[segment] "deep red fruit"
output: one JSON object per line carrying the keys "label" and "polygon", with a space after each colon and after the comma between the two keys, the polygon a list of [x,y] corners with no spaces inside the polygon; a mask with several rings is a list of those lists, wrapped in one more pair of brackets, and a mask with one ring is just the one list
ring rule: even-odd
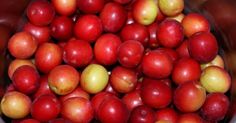
{"label": "deep red fruit", "polygon": [[63,58],[64,62],[75,67],[83,67],[85,66],[92,60],[93,56],[93,52],[91,47],[89,43],[85,41],[81,40],[77,40],[71,39],[73,40],[69,40],[66,44],[63,49]]}
{"label": "deep red fruit", "polygon": [[66,16],[59,16],[55,18],[54,18],[50,26],[51,34],[52,36],[58,40],[62,41],[63,40],[67,40],[72,37],[73,33],[73,27],[74,25],[72,19]]}
{"label": "deep red fruit", "polygon": [[94,54],[96,59],[98,63],[105,65],[111,65],[116,63],[117,61],[117,56],[118,48],[122,42],[121,43],[121,39],[116,35],[111,33],[108,33],[101,35],[97,40],[94,46]]}
{"label": "deep red fruit", "polygon": [[209,62],[215,58],[218,52],[218,46],[217,41],[214,35],[209,32],[198,32],[200,33],[196,33],[189,38],[188,47],[189,52],[191,57],[192,57],[201,63],[204,63]]}
{"label": "deep red fruit", "polygon": [[176,49],[176,53],[177,52],[179,57],[181,58],[186,57],[190,57],[188,49],[188,40],[184,40]]}
{"label": "deep red fruit", "polygon": [[118,60],[121,65],[125,67],[132,68],[137,67],[140,63],[144,54],[144,49],[143,45],[139,42],[135,40],[130,40],[123,42],[119,47],[117,55],[118,53]]}
{"label": "deep red fruit", "polygon": [[31,113],[32,117],[42,122],[45,122],[55,118],[58,116],[61,110],[61,105],[59,101],[55,96],[51,95],[43,95],[39,97],[34,100],[31,107]]}
{"label": "deep red fruit", "polygon": [[44,0],[36,0],[38,1],[34,1],[29,4],[26,11],[28,13],[26,13],[29,20],[32,24],[40,26],[45,26],[49,24],[50,24],[53,19],[55,15],[55,11],[53,7],[48,1]]}
{"label": "deep red fruit", "polygon": [[159,24],[157,31],[157,39],[162,46],[170,48],[174,48],[176,47],[183,41],[184,37],[183,28],[182,26],[178,21],[170,19],[167,19],[163,21]]}
{"label": "deep red fruit", "polygon": [[162,82],[150,81],[146,81],[148,82],[143,83],[141,89],[141,97],[144,104],[153,108],[163,108],[167,106],[171,103],[172,99],[172,92],[171,87],[166,84]]}
{"label": "deep red fruit", "polygon": [[178,122],[176,123],[205,123],[202,117],[201,117],[196,113],[186,113],[179,115],[178,120]]}
{"label": "deep red fruit", "polygon": [[114,1],[121,4],[126,4],[132,1],[133,0],[112,0]]}
{"label": "deep red fruit", "polygon": [[86,15],[79,17],[74,27],[74,33],[77,38],[83,40],[90,42],[95,42],[98,37],[102,34],[103,30],[102,24],[100,18],[95,15],[89,14],[87,15]]}
{"label": "deep red fruit", "polygon": [[40,76],[39,83],[40,84],[38,89],[37,90],[33,95],[33,99],[35,99],[41,96],[42,95],[50,94],[55,95],[51,89],[50,88],[48,84],[48,76],[46,75],[42,76]]}
{"label": "deep red fruit", "polygon": [[157,38],[157,33],[158,23],[155,22],[151,24],[147,26],[147,27],[149,34],[148,46],[151,48],[156,48],[161,45],[160,44],[160,43]]}
{"label": "deep red fruit", "polygon": [[157,110],[155,114],[157,122],[158,121],[167,121],[173,123],[177,123],[178,118],[178,114],[175,109],[171,108],[162,108],[164,109]]}
{"label": "deep red fruit", "polygon": [[123,101],[125,105],[126,103],[127,108],[131,111],[136,107],[142,105],[143,105],[143,103],[140,95],[141,91],[139,90],[136,90],[132,91],[128,93],[127,93],[122,97],[122,101]]}
{"label": "deep red fruit", "polygon": [[163,78],[167,78],[171,73],[173,66],[173,65],[172,61],[168,55],[168,54],[158,51],[153,50],[155,51],[150,51],[145,54],[143,58],[141,63],[142,71],[146,76],[153,78],[159,79]]}
{"label": "deep red fruit", "polygon": [[179,58],[179,56],[177,52],[173,49],[169,48],[161,47],[157,49],[159,52],[162,52],[167,54],[171,59],[173,63],[177,62]]}
{"label": "deep red fruit", "polygon": [[156,121],[155,114],[153,109],[145,105],[141,105],[136,107],[132,110],[132,111],[130,115],[129,122],[132,123],[154,123]]}
{"label": "deep red fruit", "polygon": [[39,78],[40,76],[36,69],[31,66],[25,65],[22,66],[16,69],[14,73],[13,74],[12,81],[15,88],[19,91],[26,94],[31,94],[37,90],[39,86]]}
{"label": "deep red fruit", "polygon": [[82,11],[83,13],[92,14],[99,13],[103,8],[105,4],[105,0],[77,0],[77,5],[78,9]]}
{"label": "deep red fruit", "polygon": [[125,25],[122,29],[120,33],[120,36],[123,41],[132,40],[136,40],[142,43],[144,47],[146,47],[148,43],[149,37],[149,33],[147,27],[143,25],[137,23],[133,23],[131,24]]}
{"label": "deep red fruit", "polygon": [[106,4],[105,5],[104,7],[100,13],[100,18],[102,22],[103,28],[104,26],[104,31],[109,32],[110,32],[114,33],[119,31],[123,26],[126,22],[127,16],[125,9],[119,4],[114,2],[110,2]]}
{"label": "deep red fruit", "polygon": [[174,66],[172,73],[172,79],[176,84],[180,84],[191,81],[195,81],[199,80],[199,79],[201,75],[201,71],[200,64],[195,60],[191,58],[181,58]]}

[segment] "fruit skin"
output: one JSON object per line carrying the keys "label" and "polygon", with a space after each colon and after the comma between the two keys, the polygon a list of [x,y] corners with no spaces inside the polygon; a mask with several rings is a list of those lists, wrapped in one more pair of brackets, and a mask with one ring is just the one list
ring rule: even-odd
{"label": "fruit skin", "polygon": [[131,111],[136,107],[142,105],[144,105],[142,100],[141,98],[141,94],[140,96],[141,91],[139,90],[136,90],[132,91],[128,93],[125,94],[122,98],[123,103],[126,104],[126,105],[129,110],[130,111]]}
{"label": "fruit skin", "polygon": [[127,16],[126,11],[123,6],[122,6],[119,4],[115,2],[108,2],[104,7],[100,13],[100,15],[99,16],[102,22],[103,27],[105,32],[109,32],[113,33],[117,32],[123,27],[126,22]]}
{"label": "fruit skin", "polygon": [[199,114],[195,113],[182,113],[184,114],[180,114],[178,119],[177,123],[205,123],[205,122],[201,116]]}
{"label": "fruit skin", "polygon": [[182,12],[184,8],[184,0],[158,0],[158,4],[159,8],[164,15],[170,16],[174,16]]}
{"label": "fruit skin", "polygon": [[156,120],[159,121],[163,121],[161,120],[166,121],[168,122],[166,123],[170,122],[173,123],[177,123],[178,117],[179,119],[179,114],[177,113],[175,109],[167,107],[168,108],[165,108],[158,110],[155,112]]}
{"label": "fruit skin", "polygon": [[153,109],[145,105],[142,105],[135,107],[131,112],[129,119],[129,122],[132,123],[154,123],[156,118],[155,117],[155,113]]}
{"label": "fruit skin", "polygon": [[205,32],[210,32],[210,25],[208,21],[205,17],[200,14],[196,13],[190,13],[188,14],[184,17],[182,21],[182,25],[184,29],[184,32],[185,36],[189,37],[198,32],[207,31]]}
{"label": "fruit skin", "polygon": [[198,32],[191,36],[188,40],[188,50],[191,57],[192,57],[201,63],[206,63],[212,61],[216,56],[218,52],[218,45],[217,41],[215,37],[212,33],[208,32]]}
{"label": "fruit skin", "polygon": [[201,108],[206,98],[206,92],[205,88],[202,87],[199,82],[195,81],[190,81],[192,82],[188,82],[181,84],[175,89],[173,99],[174,104],[177,108],[179,111],[187,113],[194,112]]}
{"label": "fruit skin", "polygon": [[92,64],[88,65],[82,72],[81,77],[80,83],[81,82],[80,86],[86,91],[91,94],[95,94],[102,91],[106,86],[108,83],[109,76],[107,71],[106,68],[105,69],[102,65],[96,64]]}
{"label": "fruit skin", "polygon": [[87,14],[95,14],[100,12],[103,8],[105,4],[105,0],[77,0],[77,8],[83,12]]}
{"label": "fruit skin", "polygon": [[49,72],[48,79],[48,83],[51,90],[55,93],[59,95],[65,95],[73,91],[77,86],[79,84],[80,76],[79,72],[73,67],[69,65],[58,65]]}
{"label": "fruit skin", "polygon": [[226,92],[230,89],[231,83],[231,78],[228,72],[222,68],[217,66],[210,66],[206,68],[205,68],[202,73],[200,78],[200,82],[202,86],[206,89],[206,91],[210,93],[217,92],[225,93]]}
{"label": "fruit skin", "polygon": [[11,55],[15,57],[16,58],[22,59],[26,59],[32,56],[35,52],[38,46],[38,41],[28,32],[23,31],[21,32],[15,33],[9,40],[8,45],[8,49]]}
{"label": "fruit skin", "polygon": [[30,108],[32,103],[30,98],[26,95],[20,92],[16,91],[12,91],[4,94],[3,98],[1,100],[1,112],[8,117],[14,119],[18,119],[26,117],[30,112]]}
{"label": "fruit skin", "polygon": [[228,109],[229,111],[230,102],[227,96],[222,93],[210,93],[212,94],[208,94],[205,102],[201,108],[200,113],[204,119],[207,119],[205,120],[216,122],[221,120],[226,116]]}
{"label": "fruit skin", "polygon": [[92,14],[87,14],[89,15],[86,15],[79,17],[75,24],[74,29],[74,34],[78,39],[87,41],[91,43],[96,41],[97,38],[102,34],[103,30],[102,20],[98,17],[97,16]]}
{"label": "fruit skin", "polygon": [[213,60],[207,63],[203,64],[201,64],[201,69],[203,70],[208,67],[211,66],[216,66],[220,67],[224,69],[224,62],[223,58],[219,55],[217,55]]}
{"label": "fruit skin", "polygon": [[182,42],[184,38],[183,29],[182,25],[177,21],[172,19],[167,19],[163,21],[159,24],[157,31],[157,39],[162,46],[165,47],[170,48],[174,48],[178,46]]}
{"label": "fruit skin", "polygon": [[134,19],[139,23],[143,25],[149,25],[154,22],[158,13],[158,8],[156,4],[153,0],[136,0],[133,6],[132,11]]}
{"label": "fruit skin", "polygon": [[52,5],[53,5],[55,10],[58,14],[68,16],[73,14],[76,10],[76,0],[51,0]]}
{"label": "fruit skin", "polygon": [[143,57],[141,64],[142,70],[143,73],[149,77],[151,77],[157,79],[167,78],[170,75],[173,68],[173,64],[172,61],[169,56],[165,53],[161,52],[157,50],[153,50],[155,51],[150,51],[146,53]]}

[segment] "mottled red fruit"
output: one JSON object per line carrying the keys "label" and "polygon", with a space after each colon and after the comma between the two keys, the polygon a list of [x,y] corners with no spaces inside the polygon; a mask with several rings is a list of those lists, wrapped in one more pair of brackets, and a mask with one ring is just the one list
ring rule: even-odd
{"label": "mottled red fruit", "polygon": [[127,14],[124,8],[124,7],[119,4],[115,2],[109,2],[107,3],[106,3],[104,7],[100,13],[100,18],[102,22],[103,28],[104,26],[104,31],[108,32],[112,32],[113,33],[117,32],[123,27],[126,22],[127,18]]}
{"label": "mottled red fruit", "polygon": [[136,40],[142,43],[144,47],[146,47],[148,43],[149,37],[149,33],[147,27],[143,25],[136,23],[131,23],[133,24],[128,24],[123,27],[120,33],[120,36],[123,41],[132,40]]}
{"label": "mottled red fruit", "polygon": [[170,19],[165,19],[167,20],[162,21],[159,25],[157,29],[157,39],[159,42],[163,47],[174,48],[176,47],[183,41],[184,37],[183,28],[182,26],[178,21]]}
{"label": "mottled red fruit", "polygon": [[202,117],[201,117],[196,113],[186,113],[179,115],[177,123],[204,123],[204,121]]}
{"label": "mottled red fruit", "polygon": [[40,76],[39,83],[39,87],[35,93],[34,93],[32,97],[34,98],[32,99],[35,99],[43,95],[49,94],[56,95],[54,93],[50,88],[48,84],[48,76],[46,75],[42,75],[44,76]]}
{"label": "mottled red fruit", "polygon": [[75,67],[83,67],[87,65],[92,59],[93,57],[93,53],[91,45],[87,42],[82,40],[78,40],[72,39],[73,40],[69,40],[66,44],[63,49],[63,58],[64,62]]}
{"label": "mottled red fruit", "polygon": [[31,116],[36,119],[42,122],[44,122],[48,121],[52,119],[55,119],[59,114],[61,110],[61,105],[58,99],[53,95],[43,95],[39,97],[34,100],[31,107]]}
{"label": "mottled red fruit", "polygon": [[208,32],[198,32],[200,33],[196,33],[189,38],[188,41],[188,48],[190,56],[192,57],[201,63],[204,63],[212,61],[216,56],[218,52],[218,46],[217,41],[215,37],[212,33]]}
{"label": "mottled red fruit", "polygon": [[62,49],[57,44],[51,43],[42,43],[44,44],[40,45],[35,54],[35,64],[38,70],[44,73],[48,73],[52,69],[57,66],[61,64],[62,60]]}
{"label": "mottled red fruit", "polygon": [[162,82],[150,81],[146,81],[148,82],[143,83],[141,89],[141,97],[144,104],[153,108],[163,108],[167,106],[171,103],[172,99],[172,92],[171,87],[166,84]]}
{"label": "mottled red fruit", "polygon": [[209,32],[210,30],[210,25],[208,21],[205,17],[200,14],[196,13],[190,13],[188,14],[184,17],[182,21],[182,25],[184,29],[184,32],[185,36],[189,37],[198,32],[204,31]]}
{"label": "mottled red fruit", "polygon": [[188,40],[184,40],[176,49],[176,53],[177,52],[179,57],[181,58],[186,57],[190,57],[188,49]]}
{"label": "mottled red fruit", "polygon": [[172,73],[172,79],[176,84],[180,84],[191,81],[195,81],[199,80],[199,79],[201,75],[201,71],[200,64],[195,60],[191,58],[182,58],[180,59],[179,59],[177,63],[174,65]]}
{"label": "mottled red fruit", "polygon": [[208,94],[206,100],[201,108],[201,110],[200,111],[202,116],[207,120],[213,122],[217,122],[223,119],[226,115],[229,108],[230,103],[229,99],[225,94],[221,93],[210,93],[212,94]]}
{"label": "mottled red fruit", "polygon": [[99,109],[97,113],[98,113],[98,117],[99,121],[101,121],[103,123],[124,123],[128,121],[129,115],[130,114],[128,108],[126,106],[119,98],[115,97],[112,97],[104,99],[104,101],[100,104]]}
{"label": "mottled red fruit", "polygon": [[154,110],[151,108],[145,105],[141,105],[136,107],[131,111],[131,113],[129,119],[129,123],[154,123],[156,121],[155,114]]}
{"label": "mottled red fruit", "polygon": [[94,50],[94,54],[96,59],[98,63],[105,65],[111,65],[116,63],[117,61],[117,56],[118,48],[122,42],[121,43],[121,39],[116,35],[111,33],[107,33],[102,35],[97,39],[96,43],[95,41]]}
{"label": "mottled red fruit", "polygon": [[117,66],[113,68],[111,72],[110,78],[111,86],[118,92],[123,93],[127,93],[133,91],[135,88],[138,80],[136,72],[133,69],[129,69],[121,66]]}
{"label": "mottled red fruit", "polygon": [[37,26],[29,22],[25,24],[23,28],[23,31],[29,32],[30,33],[35,37],[39,44],[46,43],[44,42],[49,42],[50,38],[51,38],[50,34],[50,30],[48,26]]}
{"label": "mottled red fruit", "polygon": [[105,4],[105,0],[77,0],[77,8],[83,12],[83,13],[92,14],[99,13],[103,8]]}
{"label": "mottled red fruit", "polygon": [[73,14],[76,10],[76,0],[51,0],[52,5],[54,6],[55,10],[58,14],[68,16]]}
{"label": "mottled red fruit", "polygon": [[28,32],[23,31],[21,32],[16,33],[9,39],[8,44],[8,49],[11,55],[15,57],[15,58],[24,59],[31,57],[35,52],[38,46],[38,42],[33,36],[33,35]]}
{"label": "mottled red fruit", "polygon": [[118,60],[121,65],[125,67],[132,68],[137,67],[140,63],[144,54],[144,49],[143,45],[139,42],[135,40],[130,40],[123,42],[119,47],[117,55],[118,53]]}
{"label": "mottled red fruit", "polygon": [[50,28],[52,37],[56,38],[56,39],[61,41],[62,40],[67,40],[72,37],[73,33],[73,27],[74,25],[72,19],[66,16],[57,16],[59,17],[54,18],[51,24],[50,23]]}
{"label": "mottled red fruit", "polygon": [[79,17],[74,27],[74,33],[77,38],[83,40],[90,42],[95,42],[98,37],[102,34],[103,30],[102,24],[100,18],[95,15],[89,14],[87,15],[86,15]]}
{"label": "mottled red fruit", "polygon": [[24,65],[16,69],[14,73],[13,74],[12,81],[15,88],[19,91],[26,94],[30,94],[34,92],[38,89],[39,85],[39,78],[40,76],[36,69],[33,67],[28,65]]}
{"label": "mottled red fruit", "polygon": [[127,108],[131,111],[136,107],[142,105],[143,105],[143,104],[140,94],[141,91],[139,90],[136,90],[132,91],[128,93],[127,93],[122,97],[122,101],[123,101],[125,105],[126,103]]}
{"label": "mottled red fruit", "polygon": [[158,51],[153,50],[155,51],[150,51],[148,52],[144,55],[141,63],[142,71],[146,76],[153,78],[159,79],[163,78],[167,78],[171,73],[173,66],[173,64],[171,59],[168,55],[168,54]]}
{"label": "mottled red fruit", "polygon": [[74,98],[70,98],[62,103],[61,113],[62,117],[71,121],[71,122],[78,123],[88,123],[93,119],[94,115],[94,111],[93,109],[90,101],[84,98],[80,97],[72,97]]}
{"label": "mottled red fruit", "polygon": [[171,123],[177,123],[178,117],[178,113],[172,108],[164,108],[159,110],[158,109],[155,113],[156,119],[158,121],[167,121]]}
{"label": "mottled red fruit", "polygon": [[206,98],[206,90],[198,83],[200,82],[192,81],[190,82],[186,82],[182,84],[181,84],[175,89],[174,94],[173,100],[174,104],[177,108],[179,111],[184,112],[194,112],[201,108]]}
{"label": "mottled red fruit", "polygon": [[49,24],[50,24],[53,19],[55,15],[55,11],[53,7],[48,1],[44,0],[36,0],[38,1],[34,1],[29,4],[26,11],[27,16],[30,22],[35,25],[41,26],[45,26]]}

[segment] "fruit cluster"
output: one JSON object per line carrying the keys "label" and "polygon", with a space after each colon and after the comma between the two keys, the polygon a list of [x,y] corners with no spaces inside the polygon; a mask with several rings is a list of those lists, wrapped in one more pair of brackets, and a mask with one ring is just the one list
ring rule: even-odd
{"label": "fruit cluster", "polygon": [[72,122],[79,123],[99,122],[106,123],[180,123],[189,122],[200,123],[207,122],[211,123],[223,120],[228,110],[230,103],[229,99],[226,95],[231,85],[231,77],[224,67],[224,62],[219,53],[219,48],[215,36],[210,32],[211,27],[207,19],[199,13],[184,13],[184,0],[49,0],[35,0],[28,5],[25,15],[28,19],[21,31],[13,34],[8,43],[8,50],[12,60],[8,69],[8,76],[12,83],[8,87],[1,101],[1,114],[10,119],[15,123],[37,123],[41,122],[58,123],[68,123]]}

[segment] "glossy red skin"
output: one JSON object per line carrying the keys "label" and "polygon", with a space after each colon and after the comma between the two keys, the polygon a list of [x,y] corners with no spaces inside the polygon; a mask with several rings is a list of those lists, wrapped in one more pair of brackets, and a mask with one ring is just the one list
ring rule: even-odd
{"label": "glossy red skin", "polygon": [[129,115],[129,111],[125,104],[118,98],[114,97],[109,98],[104,99],[104,101],[100,104],[98,112],[98,117],[99,121],[101,121],[103,123],[124,123],[128,121]]}
{"label": "glossy red skin", "polygon": [[129,123],[154,123],[156,121],[155,114],[153,109],[145,105],[142,105],[135,107],[131,112],[129,120]]}
{"label": "glossy red skin", "polygon": [[102,22],[103,27],[105,32],[109,32],[113,33],[117,32],[125,25],[127,18],[127,13],[123,6],[122,6],[119,4],[115,2],[108,2],[110,3],[106,3],[99,16]]}
{"label": "glossy red skin", "polygon": [[48,26],[37,26],[29,22],[25,24],[23,28],[23,31],[29,32],[30,33],[35,37],[39,44],[46,43],[44,42],[49,42],[50,38],[51,38],[50,34],[50,30]]}
{"label": "glossy red skin", "polygon": [[67,40],[72,37],[73,33],[73,27],[74,25],[72,19],[66,16],[59,16],[55,17],[50,25],[50,28],[52,37],[56,38],[56,39],[61,41],[62,40]]}
{"label": "glossy red skin", "polygon": [[144,77],[140,83],[144,84],[151,81],[152,82],[160,82],[165,84],[169,86],[170,87],[172,87],[172,82],[169,78],[165,79],[155,79],[147,77]]}
{"label": "glossy red skin", "polygon": [[53,19],[55,15],[55,11],[54,8],[48,1],[44,0],[36,0],[38,1],[34,1],[29,4],[26,11],[27,16],[30,22],[35,25],[40,26],[45,26],[49,24],[50,24]]}
{"label": "glossy red skin", "polygon": [[157,23],[161,23],[166,17],[160,10],[158,7],[159,10],[158,13],[156,17],[156,21]]}
{"label": "glossy red skin", "polygon": [[185,58],[187,57],[179,59],[177,63],[174,65],[172,73],[172,78],[173,82],[177,83],[175,84],[180,84],[191,81],[196,81],[200,79],[201,73],[201,68],[199,63],[195,60],[191,58]]}
{"label": "glossy red skin", "polygon": [[158,51],[163,52],[167,54],[168,54],[172,61],[174,63],[178,61],[179,57],[178,52],[177,54],[176,50],[169,48],[161,47],[157,49]]}
{"label": "glossy red skin", "polygon": [[113,94],[118,97],[120,96],[120,93],[115,90],[114,89],[111,85],[110,83],[110,79],[105,89],[103,90],[106,92],[112,93]]}
{"label": "glossy red skin", "polygon": [[209,32],[198,32],[200,33],[196,33],[189,38],[188,41],[188,50],[191,57],[192,57],[201,63],[206,63],[212,61],[216,56],[218,52],[218,46],[217,41],[214,35]]}
{"label": "glossy red skin", "polygon": [[55,95],[50,88],[48,84],[48,76],[46,75],[42,76],[40,76],[39,83],[39,88],[37,90],[33,95],[33,99],[35,99],[43,95],[49,94],[54,95]]}
{"label": "glossy red skin", "polygon": [[116,35],[111,33],[108,33],[101,35],[97,40],[94,46],[94,54],[96,59],[98,63],[105,65],[112,65],[116,63],[117,61],[117,56],[118,48],[122,42],[121,43],[121,39]]}
{"label": "glossy red skin", "polygon": [[105,99],[112,97],[117,97],[113,94],[108,92],[101,91],[103,92],[100,92],[93,96],[91,100],[92,106],[94,110],[96,120],[97,118],[98,120],[98,112],[100,109],[99,108],[100,104],[102,104]]}
{"label": "glossy red skin", "polygon": [[84,13],[89,14],[95,14],[101,12],[101,11],[103,8],[105,4],[105,0],[77,0],[77,8]]}
{"label": "glossy red skin", "polygon": [[60,102],[55,96],[51,95],[43,95],[39,97],[34,100],[31,107],[31,114],[33,118],[40,121],[40,122],[44,122],[48,121],[52,119],[55,119],[59,114],[61,110],[61,106]]}
{"label": "glossy red skin", "polygon": [[71,93],[64,95],[60,96],[59,99],[61,102],[65,102],[67,99],[75,97],[82,97],[88,100],[90,99],[90,95],[79,86],[78,87],[71,92]]}
{"label": "glossy red skin", "polygon": [[156,121],[165,120],[163,121],[168,121],[172,123],[177,123],[178,117],[178,113],[172,108],[164,108],[159,110],[158,109],[155,113],[156,119]]}
{"label": "glossy red skin", "polygon": [[20,32],[16,33],[9,39],[8,44],[8,49],[11,55],[15,57],[15,58],[24,59],[31,57],[35,52],[38,46],[38,41],[28,32],[22,31],[24,32]]}
{"label": "glossy red skin", "polygon": [[83,40],[93,43],[91,42],[95,42],[98,37],[102,34],[103,30],[101,19],[95,15],[91,14],[87,14],[89,15],[86,15],[79,17],[74,27],[74,33],[77,38]]}
{"label": "glossy red skin", "polygon": [[135,22],[132,14],[132,11],[128,11],[127,14],[126,26],[127,24],[131,24]]}
{"label": "glossy red skin", "polygon": [[229,109],[230,102],[228,97],[225,94],[221,93],[210,93],[212,94],[208,94],[206,100],[201,108],[200,113],[204,119],[205,119],[212,122],[217,122],[221,120],[226,116],[227,112]]}
{"label": "glossy red skin", "polygon": [[76,10],[76,0],[51,0],[52,5],[54,6],[55,10],[58,14],[68,16],[73,14]]}
{"label": "glossy red skin", "polygon": [[27,118],[29,119],[24,119],[19,121],[19,123],[39,123],[41,122],[35,119],[33,119]]}
{"label": "glossy red skin", "polygon": [[139,42],[135,40],[130,40],[123,42],[119,47],[117,55],[118,53],[118,60],[121,65],[125,67],[132,68],[137,67],[140,63],[144,54],[144,49],[143,45]]}
{"label": "glossy red skin", "polygon": [[204,88],[198,83],[200,82],[194,81],[190,81],[192,82],[188,82],[181,84],[175,89],[173,98],[173,102],[176,107],[179,111],[188,113],[190,112],[194,112],[201,108],[205,100],[206,96],[206,92]]}
{"label": "glossy red skin", "polygon": [[121,4],[126,4],[132,1],[133,0],[112,0],[114,1]]}
{"label": "glossy red skin", "polygon": [[84,123],[88,123],[93,119],[94,115],[94,111],[92,107],[92,105],[90,101],[84,98],[80,97],[74,97],[72,98],[71,98],[62,103],[61,113],[62,117],[71,121],[71,122]]}
{"label": "glossy red skin", "polygon": [[149,82],[142,83],[141,92],[141,97],[144,104],[153,108],[164,108],[168,106],[171,103],[172,99],[172,92],[171,87],[166,84],[162,82],[151,81],[147,81]]}
{"label": "glossy red skin", "polygon": [[160,44],[161,45],[164,47],[170,48],[174,48],[176,47],[183,41],[184,37],[183,28],[181,24],[177,21],[172,19],[166,19],[163,21],[158,25],[156,37]]}
{"label": "glossy red skin", "polygon": [[42,72],[43,73],[48,73],[55,67],[61,64],[62,62],[62,54],[63,52],[61,48],[57,44],[53,43],[43,43],[43,44],[39,46],[35,54],[35,64],[38,70]]}
{"label": "glossy red skin", "polygon": [[198,32],[204,31],[209,32],[210,32],[210,25],[208,21],[203,15],[196,13],[190,13],[186,15],[185,16],[182,21],[182,25],[184,29],[185,36],[189,37]]}
{"label": "glossy red skin", "polygon": [[27,65],[24,65],[16,69],[14,73],[13,74],[12,80],[13,84],[16,89],[17,90],[25,94],[31,94],[37,90],[39,86],[39,78],[40,76],[38,72],[35,68],[32,67]]}
{"label": "glossy red skin", "polygon": [[186,113],[179,115],[178,119],[178,123],[189,123],[187,122],[196,123],[204,123],[204,120],[196,113]]}
{"label": "glossy red skin", "polygon": [[159,40],[158,42],[156,35],[157,37],[157,33],[158,23],[157,22],[153,22],[153,23],[147,26],[147,27],[149,34],[148,47],[152,48],[156,48],[160,46]]}
{"label": "glossy red skin", "polygon": [[59,65],[57,66],[51,70],[48,76],[48,83],[51,89],[57,94],[61,95],[65,95],[73,91],[77,86],[79,84],[80,76],[79,72],[73,67],[69,65]]}
{"label": "glossy red skin", "polygon": [[69,40],[66,44],[63,49],[63,58],[64,62],[75,67],[83,67],[85,66],[92,60],[93,56],[93,52],[92,48],[88,42],[86,41],[81,40],[77,40],[71,39],[73,40]]}
{"label": "glossy red skin", "polygon": [[122,93],[126,93],[130,92],[134,90],[138,81],[138,78],[135,70],[126,68],[121,66],[117,66],[113,68],[111,72],[110,79],[111,85],[114,89],[115,90],[118,92]]}
{"label": "glossy red skin", "polygon": [[168,54],[158,51],[149,51],[144,55],[141,63],[142,71],[146,76],[157,79],[167,78],[171,73],[173,66],[172,60],[171,59],[168,55]]}
{"label": "glossy red skin", "polygon": [[120,36],[123,41],[132,40],[136,40],[142,43],[145,48],[148,44],[149,37],[149,33],[147,27],[143,25],[137,23],[133,23],[131,24],[125,25],[122,29],[120,33]]}
{"label": "glossy red skin", "polygon": [[143,105],[143,104],[140,94],[141,91],[139,90],[136,90],[132,91],[128,93],[125,94],[122,98],[123,103],[126,104],[127,108],[130,110],[128,111],[132,111],[135,107],[142,105]]}
{"label": "glossy red skin", "polygon": [[188,40],[184,40],[176,49],[176,51],[178,54],[180,58],[186,57],[190,57],[190,55],[188,49]]}

